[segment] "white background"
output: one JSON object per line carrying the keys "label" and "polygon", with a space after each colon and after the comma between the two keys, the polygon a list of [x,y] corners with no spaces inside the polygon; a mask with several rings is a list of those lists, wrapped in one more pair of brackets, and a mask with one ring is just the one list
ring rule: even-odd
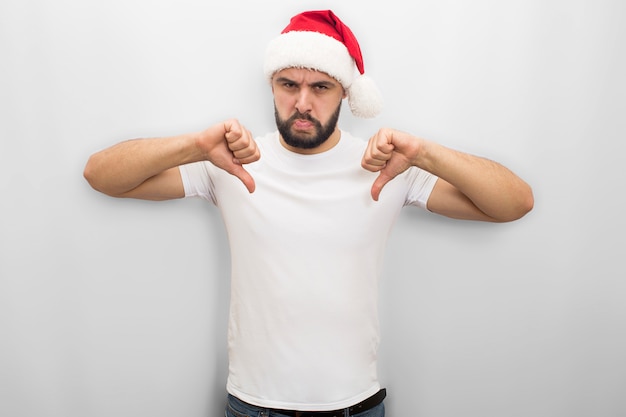
{"label": "white background", "polygon": [[500,225],[452,221],[413,208],[404,211],[390,239],[381,289],[381,380],[389,388],[388,415],[430,417],[609,417],[626,415],[626,292],[624,260],[624,167],[626,72],[626,3],[619,0],[438,0],[373,2],[141,0],[2,0],[0,14],[0,415],[8,417],[220,417],[224,402],[229,259],[219,212],[199,199],[158,203],[112,199],[92,191],[81,175],[89,154],[127,138],[173,135],[201,129],[226,118],[236,117],[258,136],[274,129],[271,95],[261,71],[264,48],[298,11],[331,7],[353,29],[364,51],[366,73],[375,79],[385,98],[386,112],[374,120],[358,121],[345,108],[340,126],[366,139],[381,126],[390,126],[505,163],[534,187],[536,209],[518,222]]}

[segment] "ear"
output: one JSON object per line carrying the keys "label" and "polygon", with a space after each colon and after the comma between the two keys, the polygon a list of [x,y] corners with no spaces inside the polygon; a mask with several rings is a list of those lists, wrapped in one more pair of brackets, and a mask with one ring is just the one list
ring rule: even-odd
{"label": "ear", "polygon": [[271,91],[273,95],[275,90],[274,87],[274,81],[276,74],[276,72],[274,72],[269,80],[269,83],[271,87]]}

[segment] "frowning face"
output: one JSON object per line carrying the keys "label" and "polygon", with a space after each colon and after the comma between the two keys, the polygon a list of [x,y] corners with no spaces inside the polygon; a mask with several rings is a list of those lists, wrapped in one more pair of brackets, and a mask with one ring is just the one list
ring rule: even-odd
{"label": "frowning face", "polygon": [[345,96],[344,89],[338,81],[324,73],[312,70],[299,68],[289,68],[277,72],[272,79],[272,89],[274,94],[275,114],[277,126],[281,136],[281,141],[286,148],[295,152],[311,154],[325,151],[333,147],[339,141],[340,133],[337,128],[337,123],[341,106],[341,101]]}

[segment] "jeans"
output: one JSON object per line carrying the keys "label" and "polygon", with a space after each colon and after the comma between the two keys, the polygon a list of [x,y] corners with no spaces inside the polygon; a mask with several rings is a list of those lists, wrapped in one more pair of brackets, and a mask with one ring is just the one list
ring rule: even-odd
{"label": "jeans", "polygon": [[[228,397],[228,403],[226,408],[225,417],[282,417],[283,415],[274,410],[265,408],[257,407],[243,402],[229,394]],[[351,417],[384,417],[385,414],[384,403],[379,404],[379,405],[361,413],[349,415]]]}

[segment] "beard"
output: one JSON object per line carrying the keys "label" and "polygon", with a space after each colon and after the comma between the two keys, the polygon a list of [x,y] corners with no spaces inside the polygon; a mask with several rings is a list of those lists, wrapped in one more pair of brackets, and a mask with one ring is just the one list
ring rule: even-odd
{"label": "beard", "polygon": [[[281,118],[275,106],[275,117],[278,130],[286,144],[292,147],[302,149],[313,149],[323,144],[332,134],[335,131],[340,113],[341,102],[335,111],[331,116],[327,123],[323,125],[320,121],[314,118],[307,113],[301,113],[298,111],[286,120]],[[297,119],[310,121],[314,126],[315,132],[314,136],[292,132],[291,127]]]}

